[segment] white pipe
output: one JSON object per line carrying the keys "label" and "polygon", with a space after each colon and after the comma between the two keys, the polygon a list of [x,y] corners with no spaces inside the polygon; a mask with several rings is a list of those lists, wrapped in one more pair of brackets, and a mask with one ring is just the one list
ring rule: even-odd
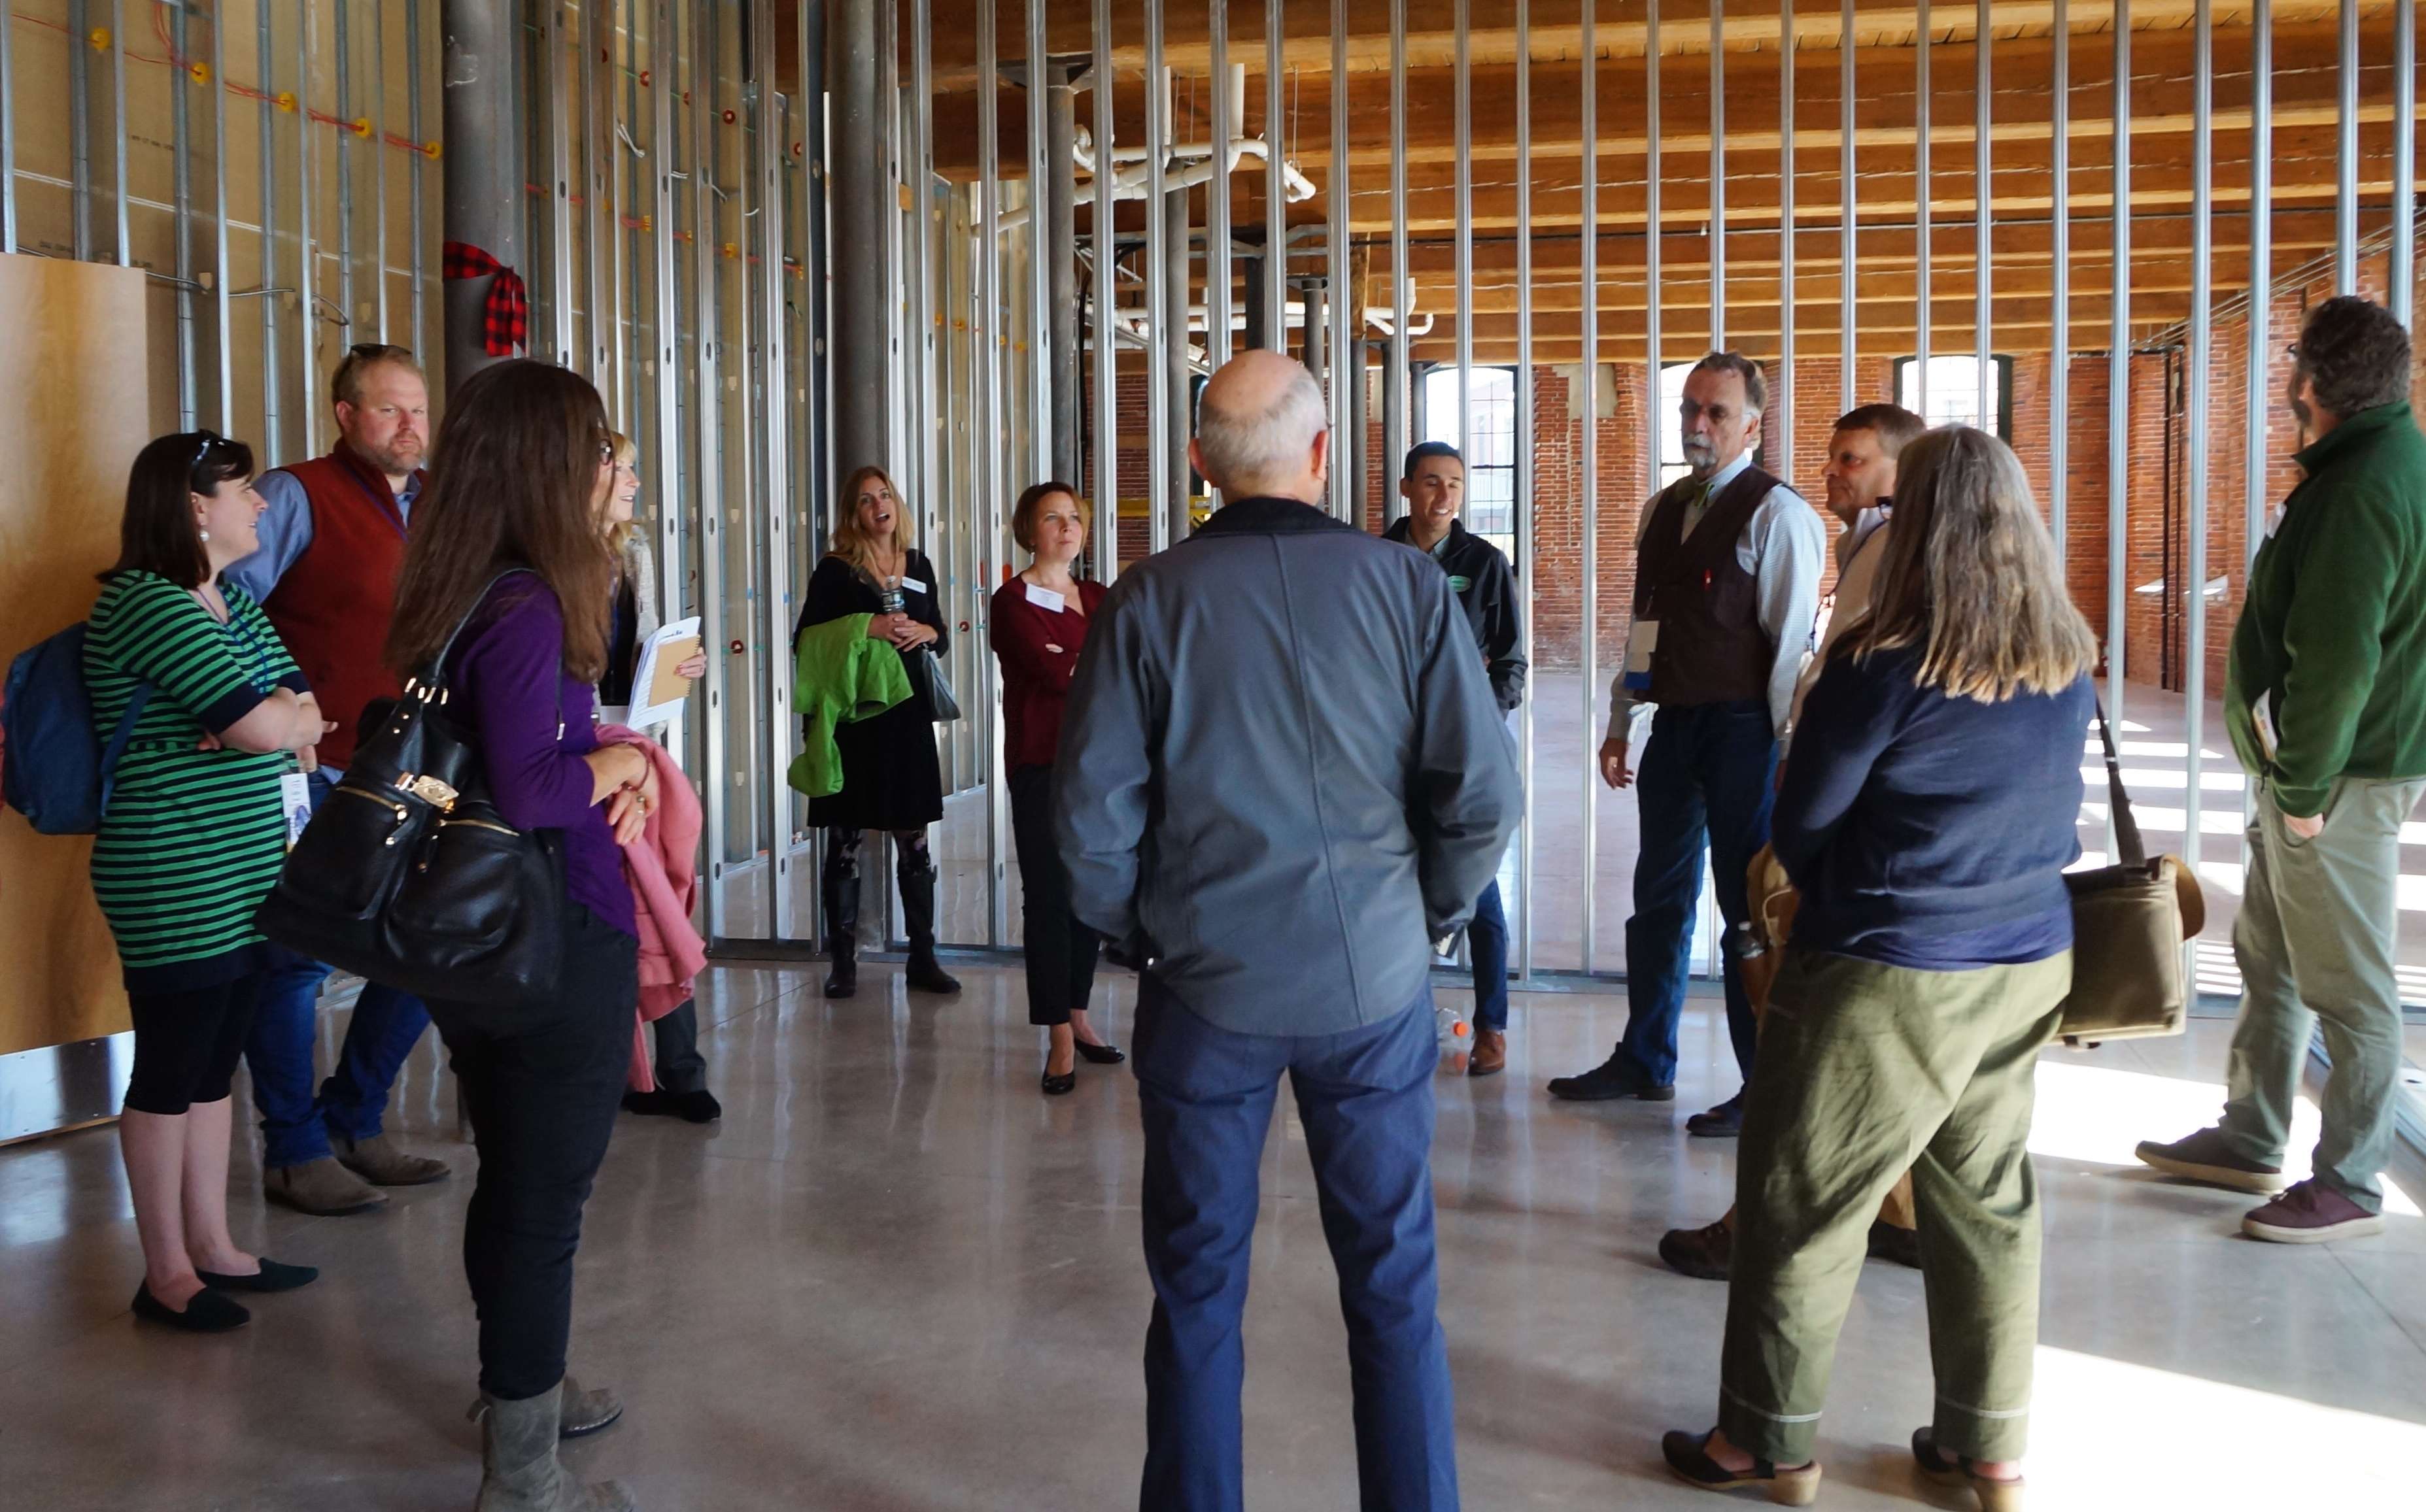
{"label": "white pipe", "polygon": [[[1142,149],[1136,149],[1140,156],[1115,169],[1114,197],[1118,200],[1143,200],[1147,194],[1146,182],[1148,175]],[[1210,181],[1220,170],[1212,160],[1210,148],[1199,149],[1202,160],[1165,178],[1165,192],[1181,191]],[[1290,204],[1314,197],[1317,188],[1299,169],[1294,159],[1283,161]],[[1261,138],[1238,138],[1232,143],[1229,165],[1233,173],[1246,158],[1264,159],[1270,149]],[[1091,134],[1080,128],[1074,145],[1074,160],[1091,176],[1096,171]],[[1025,205],[1004,211],[998,218],[998,230],[1005,233],[1026,225],[1031,208]],[[1115,165],[1123,163],[1129,150],[1115,146],[1113,155]]]}

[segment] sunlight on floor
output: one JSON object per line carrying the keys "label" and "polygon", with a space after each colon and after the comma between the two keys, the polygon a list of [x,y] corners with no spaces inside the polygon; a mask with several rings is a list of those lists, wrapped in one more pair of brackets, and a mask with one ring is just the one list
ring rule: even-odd
{"label": "sunlight on floor", "polygon": [[[2319,1405],[2307,1401],[2044,1345],[2037,1350],[2030,1440],[2043,1449],[2025,1461],[2034,1506],[2088,1509],[2309,1507],[2351,1508],[2418,1505],[2415,1461],[2426,1454],[2426,1426]],[[2238,1454],[2178,1452],[2186,1444],[2240,1445]]]}
{"label": "sunlight on floor", "polygon": [[[2030,1142],[2031,1153],[2044,1157],[2140,1169],[2134,1150],[2141,1139],[2172,1140],[2215,1122],[2223,1103],[2223,1086],[2051,1057],[2042,1058],[2036,1077],[2037,1105]],[[2285,1171],[2292,1180],[2305,1179],[2320,1126],[2319,1109],[2305,1093],[2296,1104]],[[2385,1213],[2406,1217],[2425,1216],[2412,1196],[2386,1179]]]}

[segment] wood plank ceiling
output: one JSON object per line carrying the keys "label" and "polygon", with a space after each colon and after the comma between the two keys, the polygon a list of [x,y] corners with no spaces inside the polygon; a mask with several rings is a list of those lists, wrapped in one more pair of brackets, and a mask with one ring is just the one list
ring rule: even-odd
{"label": "wood plank ceiling", "polygon": [[[2100,350],[2109,339],[2113,202],[2114,5],[2075,0],[2060,39],[2051,4],[1999,1],[1989,35],[1993,344],[2005,352],[2046,347],[2053,305],[2054,61],[2069,48],[2070,346]],[[1662,355],[1689,357],[1709,340],[1711,30],[1708,0],[1661,5],[1658,64],[1646,56],[1646,6],[1602,2],[1596,18],[1598,305],[1602,359],[1641,361],[1646,335],[1646,100],[1658,79]],[[1531,157],[1517,162],[1513,0],[1469,0],[1475,324],[1478,361],[1509,362],[1515,353],[1516,175],[1531,178],[1536,360],[1577,361],[1583,147],[1579,11],[1574,0],[1530,6]],[[1916,7],[1858,3],[1852,18],[1858,350],[1909,352],[1917,324]],[[2130,296],[2135,337],[2178,326],[2190,314],[2194,101],[2193,0],[2130,3]],[[1723,5],[1724,271],[1729,344],[1766,357],[1778,349],[1782,277],[1781,28],[1777,0]],[[2337,0],[2279,0],[2273,5],[2272,273],[2278,283],[2331,253],[2337,183]],[[1793,277],[1798,356],[1826,357],[1839,350],[1842,9],[1806,0],[1793,14]],[[1413,345],[1417,361],[1454,357],[1455,53],[1451,0],[1407,0],[1408,265],[1433,328]],[[1935,350],[1974,346],[1977,8],[1955,2],[1930,9],[1930,322]],[[1349,196],[1353,254],[1368,300],[1387,304],[1391,223],[1390,0],[1348,0]],[[1320,274],[1333,191],[1331,0],[1286,0],[1285,152],[1319,192],[1287,208],[1294,275]],[[2247,5],[2213,5],[2213,281],[2219,301],[2248,289],[2253,32]],[[2393,4],[2359,4],[2359,230],[2380,239],[2392,222]],[[979,102],[973,0],[934,0],[936,170],[956,182],[975,177]],[[1207,8],[1191,0],[1168,0],[1164,36],[1180,141],[1208,137]],[[1025,18],[1020,0],[996,5],[1002,177],[1026,175]],[[1145,89],[1142,7],[1121,0],[1111,32],[1117,141],[1142,139]],[[1229,59],[1247,68],[1244,135],[1261,136],[1266,100],[1264,5],[1232,0]],[[1027,0],[1047,7],[1047,52],[1076,72],[1091,59],[1090,7],[1073,0]],[[1232,181],[1232,221],[1241,246],[1261,245],[1265,217],[1262,165],[1249,158]],[[1142,236],[1144,205],[1124,202],[1120,228]],[[1091,236],[1090,188],[1081,175],[1079,237]]]}

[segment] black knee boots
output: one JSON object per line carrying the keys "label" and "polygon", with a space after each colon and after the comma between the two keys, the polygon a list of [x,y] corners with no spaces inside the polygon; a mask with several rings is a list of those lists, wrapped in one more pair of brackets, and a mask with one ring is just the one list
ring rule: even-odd
{"label": "black knee boots", "polygon": [[914,990],[941,994],[960,992],[962,984],[944,971],[934,955],[937,879],[939,875],[927,855],[922,852],[903,852],[898,864],[897,878],[901,898],[904,925],[911,948],[905,973],[906,984]]}
{"label": "black knee boots", "polygon": [[856,993],[856,954],[860,884],[855,854],[839,846],[830,846],[820,874],[826,943],[833,965],[822,990],[828,999],[849,999]]}

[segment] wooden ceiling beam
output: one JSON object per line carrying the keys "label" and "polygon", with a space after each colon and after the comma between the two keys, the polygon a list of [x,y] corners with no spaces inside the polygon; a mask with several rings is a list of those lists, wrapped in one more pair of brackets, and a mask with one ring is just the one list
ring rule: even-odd
{"label": "wooden ceiling beam", "polygon": [[[974,7],[940,0],[933,15],[933,59],[938,88],[966,89],[976,86]],[[1330,0],[1286,0],[1284,67],[1327,82],[1332,65]],[[1404,48],[1410,72],[1445,69],[1454,62],[1456,40],[1448,5],[1417,4],[1409,18]],[[1384,72],[1391,66],[1389,7],[1383,0],[1351,0],[1347,65],[1351,73]],[[1776,0],[1738,0],[1722,17],[1722,46],[1729,53],[1775,56],[1781,39]],[[1475,0],[1467,31],[1469,56],[1477,66],[1512,64],[1518,53],[1509,0]],[[1183,74],[1203,74],[1210,66],[1209,30],[1202,8],[1171,6],[1165,13],[1165,65]],[[1911,5],[1864,5],[1857,10],[1854,41],[1859,50],[1907,48],[1918,33],[1918,10]],[[2054,6],[2046,0],[1997,0],[1994,37],[1998,42],[2051,34]],[[1047,0],[1047,51],[1058,56],[1089,55],[1094,43],[1088,9]],[[1661,56],[1706,60],[1711,46],[1706,8],[1686,16],[1662,14]],[[1137,77],[1146,67],[1141,11],[1130,5],[1116,8],[1110,54],[1115,73]],[[1580,24],[1538,15],[1528,36],[1532,61],[1546,65],[1580,56]],[[1595,28],[1596,50],[1604,59],[1642,58],[1648,50],[1646,29],[1639,10],[1630,17],[1603,19]],[[1840,17],[1834,8],[1807,7],[1797,9],[1793,40],[1797,50],[1834,55],[1842,43]],[[2129,23],[2134,33],[2164,33],[2187,27],[2195,12],[2194,0],[2132,0]],[[1974,9],[1949,5],[1933,8],[1931,34],[1935,46],[1967,46],[1977,36]],[[1260,72],[1263,27],[1243,6],[1230,14],[1230,56]],[[2074,0],[2067,22],[2076,38],[2111,34],[2115,8],[2109,0]],[[1026,56],[1025,10],[1007,3],[996,9],[997,53],[1006,61]],[[2337,0],[2275,0],[2274,18],[2282,24],[2333,19]],[[2214,8],[2217,31],[2247,30],[2249,8],[2228,1]],[[2391,0],[2362,0],[2361,17],[2372,21],[2391,15]],[[905,75],[910,40],[903,39]]]}

